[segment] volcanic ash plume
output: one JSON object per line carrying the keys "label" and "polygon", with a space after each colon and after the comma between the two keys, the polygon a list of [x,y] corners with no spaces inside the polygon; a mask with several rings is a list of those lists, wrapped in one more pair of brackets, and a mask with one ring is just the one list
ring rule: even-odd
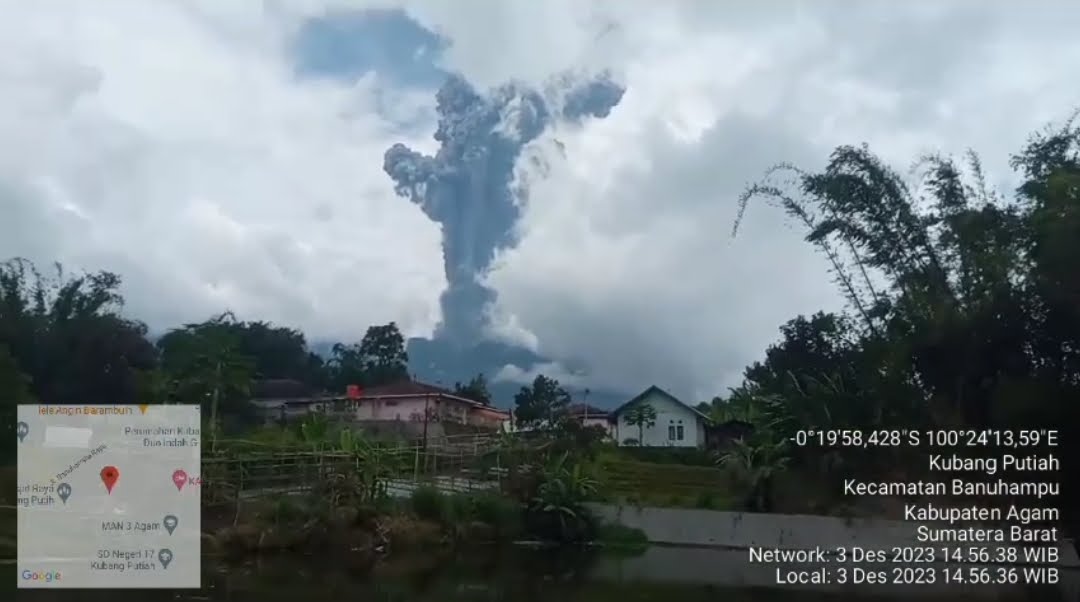
{"label": "volcanic ash plume", "polygon": [[604,75],[584,82],[565,75],[550,86],[546,94],[514,84],[503,85],[483,96],[462,78],[455,76],[448,79],[437,93],[438,128],[434,137],[441,145],[434,157],[423,155],[399,143],[385,151],[384,170],[395,182],[395,191],[420,206],[429,217],[443,225],[444,269],[450,286],[441,298],[443,320],[436,337],[464,343],[475,343],[481,339],[484,309],[493,293],[478,283],[478,278],[488,267],[497,249],[513,245],[512,232],[520,213],[511,190],[514,166],[525,145],[542,134],[555,120],[578,121],[588,117],[605,118],[622,97],[625,89]]}

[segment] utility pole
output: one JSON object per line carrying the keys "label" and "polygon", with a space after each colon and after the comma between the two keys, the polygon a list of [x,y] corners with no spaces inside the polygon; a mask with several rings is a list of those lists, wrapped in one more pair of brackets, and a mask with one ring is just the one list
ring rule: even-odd
{"label": "utility pole", "polygon": [[423,439],[422,446],[424,451],[427,452],[428,442],[428,432],[429,410],[429,406],[430,394],[426,394],[424,399],[425,399],[423,422]]}

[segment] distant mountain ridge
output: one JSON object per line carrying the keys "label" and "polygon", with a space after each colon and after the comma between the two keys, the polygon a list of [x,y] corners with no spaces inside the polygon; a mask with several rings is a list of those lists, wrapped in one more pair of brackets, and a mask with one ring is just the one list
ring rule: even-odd
{"label": "distant mountain ridge", "polygon": [[[494,342],[483,342],[464,348],[443,340],[412,338],[407,343],[410,373],[419,381],[451,389],[456,382],[465,382],[481,372],[487,377],[495,406],[502,408],[512,408],[514,396],[522,387],[521,383],[494,381],[494,376],[508,364],[513,364],[526,369],[544,360],[525,349]],[[587,395],[583,388],[569,386],[563,384],[575,402],[587,401],[591,405],[611,410],[629,399],[634,395],[616,391],[590,390]],[[325,359],[330,357],[333,342],[312,342],[310,349]]]}

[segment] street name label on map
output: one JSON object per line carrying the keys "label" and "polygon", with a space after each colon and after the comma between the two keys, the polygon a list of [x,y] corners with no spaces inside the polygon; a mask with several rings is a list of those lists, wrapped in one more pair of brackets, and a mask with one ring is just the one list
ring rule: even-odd
{"label": "street name label on map", "polygon": [[138,437],[142,439],[142,445],[146,447],[186,447],[199,445],[199,428],[185,425],[174,425],[170,426],[152,426],[148,427],[138,426],[124,426],[124,437]]}
{"label": "street name label on map", "polygon": [[17,588],[199,588],[201,584],[201,517],[199,488],[177,486],[178,474],[194,485],[188,474],[201,474],[200,436],[201,417],[198,405],[142,405],[86,406],[22,405],[18,407],[17,562]]}

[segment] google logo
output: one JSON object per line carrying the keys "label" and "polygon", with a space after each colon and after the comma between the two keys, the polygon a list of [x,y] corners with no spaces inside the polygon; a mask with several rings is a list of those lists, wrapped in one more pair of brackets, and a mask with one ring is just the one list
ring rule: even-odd
{"label": "google logo", "polygon": [[22,580],[52,582],[61,580],[62,576],[59,571],[53,571],[41,572],[25,570],[21,573]]}

